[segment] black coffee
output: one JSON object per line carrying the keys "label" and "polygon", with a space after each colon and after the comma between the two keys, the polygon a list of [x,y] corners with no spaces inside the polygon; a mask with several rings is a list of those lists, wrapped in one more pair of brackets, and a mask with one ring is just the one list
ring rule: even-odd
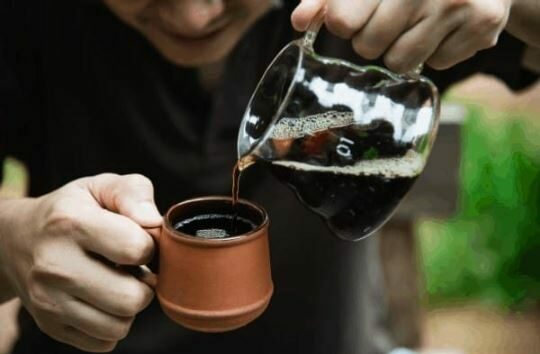
{"label": "black coffee", "polygon": [[288,142],[287,158],[265,163],[274,175],[293,189],[301,201],[309,208],[324,218],[332,231],[340,238],[350,240],[358,240],[370,234],[380,227],[390,216],[416,179],[423,167],[423,158],[412,150],[412,142],[396,140],[394,126],[385,120],[375,120],[369,125],[360,127],[353,124],[352,115],[348,114],[329,113],[300,119],[281,120],[274,130],[272,136],[277,143],[279,140]]}
{"label": "black coffee", "polygon": [[248,233],[256,228],[255,223],[245,218],[234,213],[228,214],[219,214],[205,214],[199,215],[177,222],[174,226],[175,229],[186,234],[203,238],[218,239],[232,237]]}
{"label": "black coffee", "polygon": [[341,238],[349,240],[357,240],[370,234],[381,226],[388,218],[414,182],[417,176],[408,177],[377,175],[358,175],[342,173],[329,170],[308,170],[291,162],[287,164],[271,163],[270,168],[276,177],[293,188],[301,201],[309,208],[324,218],[333,232]]}

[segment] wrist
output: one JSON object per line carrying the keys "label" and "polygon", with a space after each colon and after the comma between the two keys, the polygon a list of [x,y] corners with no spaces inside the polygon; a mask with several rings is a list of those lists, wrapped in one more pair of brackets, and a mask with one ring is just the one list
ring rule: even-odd
{"label": "wrist", "polygon": [[505,29],[511,34],[522,41],[529,46],[536,47],[540,47],[540,23],[538,19],[540,15],[540,8],[538,0],[511,0],[509,20],[508,21]]}
{"label": "wrist", "polygon": [[508,4],[509,13],[507,22],[505,28],[507,30],[512,27],[513,22],[515,22],[515,18],[518,17],[515,12],[519,12],[521,6],[520,4],[521,0],[509,0],[509,6]]}
{"label": "wrist", "polygon": [[20,220],[23,214],[28,210],[29,204],[32,199],[28,198],[22,198],[20,199],[0,199],[0,304],[16,296],[16,293],[11,285],[10,276],[9,265],[13,260],[11,253],[13,241],[15,237],[20,234],[18,225],[23,225]]}

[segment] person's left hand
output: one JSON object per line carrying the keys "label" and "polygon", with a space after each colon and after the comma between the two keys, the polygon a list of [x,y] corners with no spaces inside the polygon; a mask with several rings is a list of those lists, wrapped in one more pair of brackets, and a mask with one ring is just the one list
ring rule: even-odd
{"label": "person's left hand", "polygon": [[408,72],[423,62],[436,69],[446,69],[475,55],[478,51],[494,46],[500,34],[504,29],[508,20],[513,0],[303,0],[294,11],[291,18],[294,28],[299,31],[305,31],[309,24],[321,9],[326,5],[326,15],[325,22],[328,29],[337,36],[352,40],[353,49],[361,56],[367,59],[376,59],[383,56],[386,65],[391,69],[398,72]]}

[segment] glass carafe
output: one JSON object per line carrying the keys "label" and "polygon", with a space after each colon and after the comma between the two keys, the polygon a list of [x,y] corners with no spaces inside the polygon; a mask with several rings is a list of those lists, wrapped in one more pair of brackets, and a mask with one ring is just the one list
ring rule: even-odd
{"label": "glass carafe", "polygon": [[438,91],[430,80],[420,75],[421,68],[411,73],[400,75],[376,66],[358,66],[343,60],[321,56],[315,53],[313,46],[323,17],[320,13],[318,18],[310,27],[303,38],[293,41],[283,48],[264,73],[247,107],[238,135],[238,157],[265,163],[277,178],[292,187],[301,201],[309,208],[324,218],[335,235],[345,240],[359,240],[376,231],[391,215],[424,168],[436,135],[440,107]]}

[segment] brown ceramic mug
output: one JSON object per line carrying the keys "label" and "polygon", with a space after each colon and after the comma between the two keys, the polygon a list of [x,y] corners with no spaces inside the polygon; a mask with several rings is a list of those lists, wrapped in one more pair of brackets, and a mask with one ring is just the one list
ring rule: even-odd
{"label": "brown ceramic mug", "polygon": [[211,196],[188,200],[174,205],[165,215],[163,225],[159,232],[153,232],[159,245],[159,271],[155,279],[150,281],[147,273],[145,282],[155,286],[156,293],[161,306],[166,315],[176,322],[188,328],[205,332],[224,332],[244,326],[262,314],[268,305],[273,292],[273,285],[271,277],[268,237],[269,220],[266,211],[261,207],[251,202],[240,199],[238,205],[239,216],[249,220],[255,224],[255,228],[247,233],[224,238],[204,238],[187,234],[179,231],[174,227],[178,222],[197,215],[208,214],[228,208],[231,212],[231,197]]}

